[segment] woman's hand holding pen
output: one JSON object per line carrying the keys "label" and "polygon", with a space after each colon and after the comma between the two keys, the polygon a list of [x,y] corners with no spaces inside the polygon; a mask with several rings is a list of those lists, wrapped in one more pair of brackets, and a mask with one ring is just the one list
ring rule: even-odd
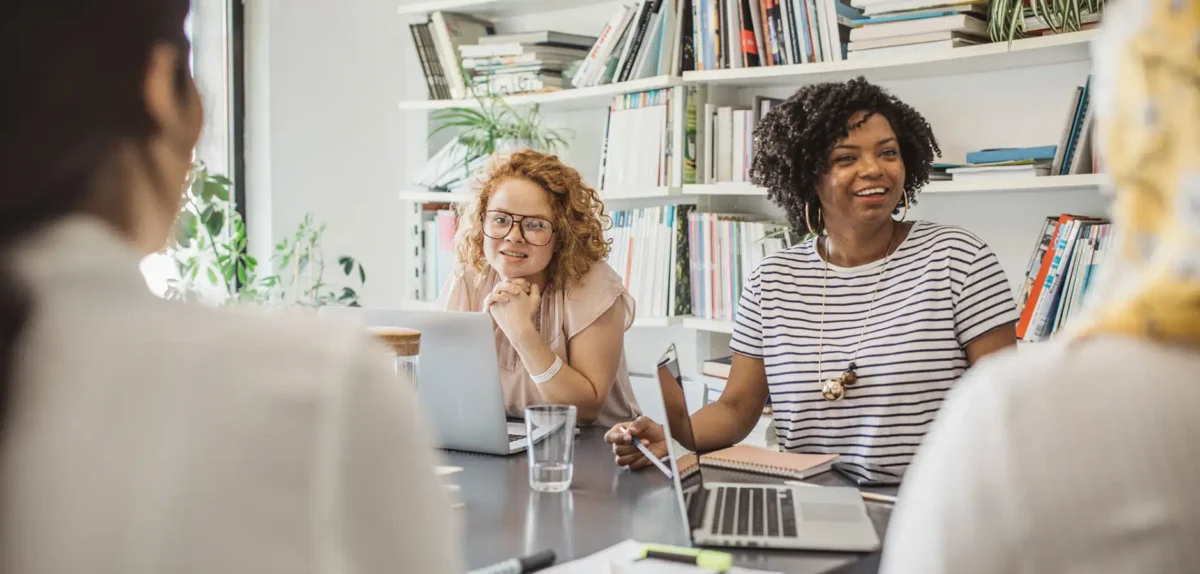
{"label": "woman's hand holding pen", "polygon": [[605,442],[612,444],[617,465],[634,469],[639,469],[654,465],[636,445],[635,441],[639,442],[651,452],[658,460],[666,456],[668,451],[662,426],[647,417],[643,416],[630,423],[615,424],[605,435]]}

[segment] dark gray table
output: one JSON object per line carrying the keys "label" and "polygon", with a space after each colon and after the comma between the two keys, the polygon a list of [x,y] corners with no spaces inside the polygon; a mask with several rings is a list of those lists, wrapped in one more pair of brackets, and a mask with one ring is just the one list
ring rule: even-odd
{"label": "dark gray table", "polygon": [[[463,545],[467,567],[475,569],[512,557],[553,548],[559,563],[581,558],[627,539],[676,545],[691,546],[671,481],[656,469],[629,471],[615,466],[610,446],[603,442],[603,429],[587,428],[577,436],[574,479],[570,490],[560,494],[537,493],[529,488],[525,454],[504,457],[445,451],[446,464],[463,467],[463,471],[455,475],[465,507],[458,509],[465,526]],[[756,550],[734,551],[736,565],[790,573],[877,572],[879,554],[858,554]],[[885,533],[892,506],[868,501],[867,508],[881,538]],[[713,477],[721,481],[744,482],[779,482],[770,477],[732,471],[713,470]],[[832,470],[813,478],[810,482],[827,485],[851,485]],[[894,489],[877,489],[881,493],[894,494]]]}

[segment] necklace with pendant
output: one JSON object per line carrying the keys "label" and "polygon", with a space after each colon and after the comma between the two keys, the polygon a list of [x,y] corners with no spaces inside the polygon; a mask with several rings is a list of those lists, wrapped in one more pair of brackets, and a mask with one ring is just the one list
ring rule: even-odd
{"label": "necklace with pendant", "polygon": [[[858,381],[856,360],[859,353],[866,328],[872,315],[877,292],[891,255],[891,249],[894,238],[894,232],[885,251],[884,259],[874,287],[867,315],[863,322],[854,353],[848,367],[839,378],[832,378],[827,380],[823,379],[823,351],[825,316],[825,308],[830,252],[827,239],[826,244],[826,255],[824,259],[824,274],[822,290],[821,317],[818,353],[818,381],[821,385],[822,396],[828,401],[837,401],[844,398],[848,387],[855,385]],[[819,254],[819,245],[820,237],[814,247]]]}

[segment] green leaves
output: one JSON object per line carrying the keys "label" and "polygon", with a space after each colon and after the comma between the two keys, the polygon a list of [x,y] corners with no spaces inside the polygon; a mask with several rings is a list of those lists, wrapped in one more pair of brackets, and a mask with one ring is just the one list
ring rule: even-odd
{"label": "green leaves", "polygon": [[543,126],[539,105],[531,106],[523,113],[510,106],[501,96],[475,94],[479,108],[458,107],[439,109],[432,114],[432,118],[438,125],[428,134],[430,138],[446,130],[456,129],[459,142],[467,148],[467,163],[474,158],[490,155],[496,152],[498,142],[505,140],[529,140],[534,148],[547,153],[557,153],[567,142],[566,134],[571,131],[550,129]]}
{"label": "green leaves", "polygon": [[1098,13],[1104,9],[1105,0],[1028,0],[1028,9],[1026,0],[991,0],[988,9],[988,35],[993,42],[1009,42],[1026,37],[1024,22],[1027,13],[1036,18],[1049,27],[1052,32],[1059,33],[1080,31],[1082,24],[1082,18],[1085,13]]}
{"label": "green leaves", "polygon": [[226,214],[215,206],[210,205],[204,209],[200,217],[208,234],[213,237],[219,236],[224,232],[225,220]]}
{"label": "green leaves", "polygon": [[197,219],[193,213],[185,211],[180,213],[175,226],[175,242],[177,246],[186,248],[190,247],[198,232]]}
{"label": "green leaves", "polygon": [[353,258],[349,256],[342,256],[338,258],[338,262],[342,269],[345,276],[351,276],[357,268],[357,271],[360,283],[365,283],[366,279],[365,268]]}
{"label": "green leaves", "polygon": [[[326,225],[315,223],[312,213],[306,214],[293,233],[276,244],[270,262],[276,272],[259,277],[257,259],[247,253],[248,242],[245,224],[231,199],[232,182],[225,176],[210,174],[202,163],[195,163],[182,193],[183,202],[167,252],[174,260],[179,278],[168,281],[167,297],[174,300],[201,301],[211,297],[212,286],[223,292],[216,304],[249,302],[267,306],[286,304],[314,307],[333,304],[359,306],[359,296],[356,288],[365,284],[366,274],[362,264],[352,257],[342,256],[336,259],[344,277],[358,280],[356,286],[328,286],[324,280],[324,260],[320,244]],[[210,287],[198,289],[196,284],[206,280]]]}

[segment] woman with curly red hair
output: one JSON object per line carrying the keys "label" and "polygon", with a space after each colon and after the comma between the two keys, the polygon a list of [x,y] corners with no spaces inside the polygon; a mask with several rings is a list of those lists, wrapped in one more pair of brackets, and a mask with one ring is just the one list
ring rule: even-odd
{"label": "woman with curly red hair", "polygon": [[633,394],[624,357],[624,333],[634,321],[635,303],[618,275],[604,262],[610,250],[604,237],[604,206],[595,191],[584,183],[578,172],[553,156],[525,149],[493,163],[475,199],[460,215],[457,242],[458,264],[449,283],[442,288],[437,307],[446,311],[489,312],[493,318],[505,405],[509,416],[522,417],[526,405],[544,402],[576,405],[580,422],[611,425],[641,413]]}

